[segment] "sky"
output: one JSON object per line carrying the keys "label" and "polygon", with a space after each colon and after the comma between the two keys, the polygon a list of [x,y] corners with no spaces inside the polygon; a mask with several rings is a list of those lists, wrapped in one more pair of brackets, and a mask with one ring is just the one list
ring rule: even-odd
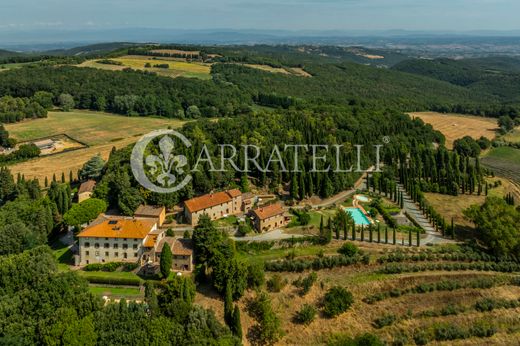
{"label": "sky", "polygon": [[0,30],[40,30],[45,28],[54,29],[107,29],[131,27],[165,28],[172,29],[233,29],[306,30],[391,30],[395,29],[436,31],[509,30],[520,30],[520,1],[516,0],[255,0],[53,0],[0,0]]}

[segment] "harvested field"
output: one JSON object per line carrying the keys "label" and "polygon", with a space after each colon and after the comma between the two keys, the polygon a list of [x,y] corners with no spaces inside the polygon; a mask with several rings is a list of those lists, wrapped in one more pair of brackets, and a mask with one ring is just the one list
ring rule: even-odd
{"label": "harvested field", "polygon": [[[89,67],[108,70],[119,71],[128,68],[139,70],[144,70],[157,73],[159,75],[175,78],[176,77],[184,77],[204,79],[211,79],[210,73],[211,65],[197,62],[189,62],[170,59],[162,59],[159,57],[133,56],[128,55],[118,58],[109,59],[120,62],[124,65],[114,65],[98,63],[97,60],[88,60],[79,65],[79,67]],[[169,68],[161,68],[153,67],[156,64],[168,64]],[[153,66],[145,69],[145,64],[150,63]]]}
{"label": "harvested field", "polygon": [[477,139],[483,136],[491,140],[496,137],[497,123],[496,119],[473,116],[469,116],[457,114],[445,114],[433,112],[416,112],[408,114],[413,118],[421,118],[424,122],[432,125],[434,129],[440,131],[446,138],[446,147],[452,150],[454,141],[465,136],[470,136],[473,138]]}
{"label": "harvested field", "polygon": [[520,127],[518,127],[516,128],[502,137],[505,141],[513,143],[520,143]]}
{"label": "harvested field", "polygon": [[13,174],[22,173],[28,178],[38,178],[42,183],[45,178],[51,179],[53,174],[59,177],[63,171],[68,179],[69,170],[75,176],[79,168],[92,157],[99,154],[106,160],[113,147],[120,148],[135,142],[144,134],[156,129],[171,127],[181,127],[183,121],[160,118],[148,117],[128,117],[103,113],[86,111],[76,111],[67,113],[59,112],[50,112],[47,118],[26,121],[5,126],[13,137],[20,141],[29,141],[36,138],[49,137],[59,134],[65,134],[88,145],[88,148],[65,152],[38,158],[9,166]]}

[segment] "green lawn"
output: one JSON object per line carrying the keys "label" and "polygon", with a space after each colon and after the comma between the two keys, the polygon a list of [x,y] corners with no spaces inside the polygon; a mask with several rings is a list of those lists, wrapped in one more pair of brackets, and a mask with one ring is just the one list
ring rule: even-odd
{"label": "green lawn", "polygon": [[100,296],[107,296],[111,298],[139,299],[143,299],[143,295],[139,289],[140,288],[130,287],[111,286],[95,285],[89,285],[89,291],[94,294]]}
{"label": "green lawn", "polygon": [[66,246],[58,240],[51,244],[51,248],[53,251],[55,257],[58,261],[58,269],[61,271],[65,271],[69,270],[69,265],[73,265],[73,255],[71,250]]}

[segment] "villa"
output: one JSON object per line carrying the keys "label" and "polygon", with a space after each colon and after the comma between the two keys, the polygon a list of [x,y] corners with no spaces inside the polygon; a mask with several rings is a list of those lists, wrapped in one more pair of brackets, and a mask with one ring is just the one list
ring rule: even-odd
{"label": "villa", "polygon": [[257,208],[251,211],[251,215],[253,219],[253,223],[258,232],[270,231],[270,230],[285,226],[291,219],[285,215],[285,211],[281,203],[275,203],[270,205]]}
{"label": "villa", "polygon": [[243,200],[241,191],[237,189],[234,189],[225,191],[208,194],[190,199],[184,202],[184,214],[188,223],[193,226],[197,225],[199,219],[201,215],[206,214],[210,217],[211,220],[216,220],[230,215],[234,215],[243,212]]}

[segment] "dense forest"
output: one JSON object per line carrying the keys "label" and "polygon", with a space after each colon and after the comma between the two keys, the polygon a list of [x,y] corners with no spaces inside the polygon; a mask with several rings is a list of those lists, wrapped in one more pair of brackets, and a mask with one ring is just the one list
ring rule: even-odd
{"label": "dense forest", "polygon": [[[514,117],[519,115],[520,94],[518,91],[520,87],[520,59],[516,58],[502,57],[493,57],[489,58],[467,59],[457,60],[444,58],[431,60],[422,60],[418,59],[403,61],[392,68],[392,69],[428,77],[447,82],[454,85],[462,86],[476,93],[492,94],[499,98],[503,105],[499,115],[508,115]],[[496,115],[496,111],[490,113],[488,109],[484,108],[474,114],[491,115]]]}

